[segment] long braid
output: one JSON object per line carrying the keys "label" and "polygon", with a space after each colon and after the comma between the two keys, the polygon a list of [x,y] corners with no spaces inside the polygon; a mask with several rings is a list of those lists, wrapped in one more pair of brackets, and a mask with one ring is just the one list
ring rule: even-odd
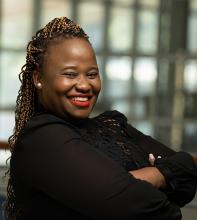
{"label": "long braid", "polygon": [[[43,60],[43,56],[47,49],[49,45],[59,39],[72,38],[76,37],[81,38],[88,40],[88,37],[81,27],[80,27],[72,21],[65,17],[55,18],[50,22],[43,28],[36,32],[35,36],[33,36],[31,41],[28,43],[27,48],[26,63],[21,69],[19,76],[21,82],[21,86],[19,90],[16,102],[15,113],[15,126],[14,130],[13,135],[8,138],[8,143],[11,153],[14,153],[15,148],[19,135],[21,131],[25,126],[28,121],[36,111],[37,105],[37,95],[35,87],[33,81],[33,72],[41,69],[42,64]],[[10,170],[8,171],[9,177],[7,189],[7,200],[5,206],[5,214],[6,220],[15,220],[20,213],[20,204],[17,203],[17,197],[14,190],[12,177],[12,173]]]}

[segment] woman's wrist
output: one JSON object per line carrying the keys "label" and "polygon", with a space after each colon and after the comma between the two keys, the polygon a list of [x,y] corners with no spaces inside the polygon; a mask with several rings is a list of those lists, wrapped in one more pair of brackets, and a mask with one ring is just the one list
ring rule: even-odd
{"label": "woman's wrist", "polygon": [[155,187],[157,188],[161,188],[161,189],[165,188],[166,184],[165,178],[161,172],[155,167],[146,167],[136,170],[129,171],[130,174],[137,179],[138,179],[149,182],[151,184]]}

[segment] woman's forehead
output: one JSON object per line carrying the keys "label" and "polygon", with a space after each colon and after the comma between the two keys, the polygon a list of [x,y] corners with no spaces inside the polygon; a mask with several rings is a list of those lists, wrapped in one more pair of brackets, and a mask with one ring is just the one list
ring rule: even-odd
{"label": "woman's forehead", "polygon": [[82,58],[88,57],[95,56],[94,50],[93,49],[89,42],[85,39],[81,38],[67,38],[57,42],[59,43],[52,44],[49,46],[46,52],[47,58],[48,58],[51,56],[58,56],[62,57],[62,56],[73,59],[78,57],[79,56]]}

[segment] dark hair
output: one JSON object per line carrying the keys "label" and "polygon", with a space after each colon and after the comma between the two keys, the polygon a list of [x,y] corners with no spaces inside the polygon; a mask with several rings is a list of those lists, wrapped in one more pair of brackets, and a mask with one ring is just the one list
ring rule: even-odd
{"label": "dark hair", "polygon": [[[42,65],[44,55],[50,45],[54,43],[58,40],[61,40],[67,38],[85,38],[88,42],[88,37],[81,27],[66,17],[54,18],[51,22],[50,22],[43,28],[36,32],[35,36],[33,36],[31,41],[28,43],[27,48],[26,63],[21,69],[19,76],[21,82],[21,86],[19,90],[16,102],[15,115],[15,126],[13,135],[9,137],[8,142],[10,149],[11,153],[14,153],[16,143],[21,130],[26,124],[30,117],[35,113],[37,106],[37,101],[38,99],[35,87],[33,81],[33,72],[40,69]],[[17,199],[12,182],[12,177],[13,176],[9,175],[7,190],[7,200],[5,206],[5,214],[6,220],[12,220],[16,219],[19,214],[21,209],[17,203]],[[7,172],[10,174],[10,171]]]}

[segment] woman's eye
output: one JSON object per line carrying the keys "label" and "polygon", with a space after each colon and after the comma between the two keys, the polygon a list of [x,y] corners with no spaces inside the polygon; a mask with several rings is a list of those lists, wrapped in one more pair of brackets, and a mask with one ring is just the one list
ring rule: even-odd
{"label": "woman's eye", "polygon": [[77,73],[73,72],[69,72],[62,74],[70,78],[75,78],[77,75]]}
{"label": "woman's eye", "polygon": [[87,74],[88,78],[93,79],[97,77],[98,73],[99,72],[91,72],[93,73],[89,73]]}

